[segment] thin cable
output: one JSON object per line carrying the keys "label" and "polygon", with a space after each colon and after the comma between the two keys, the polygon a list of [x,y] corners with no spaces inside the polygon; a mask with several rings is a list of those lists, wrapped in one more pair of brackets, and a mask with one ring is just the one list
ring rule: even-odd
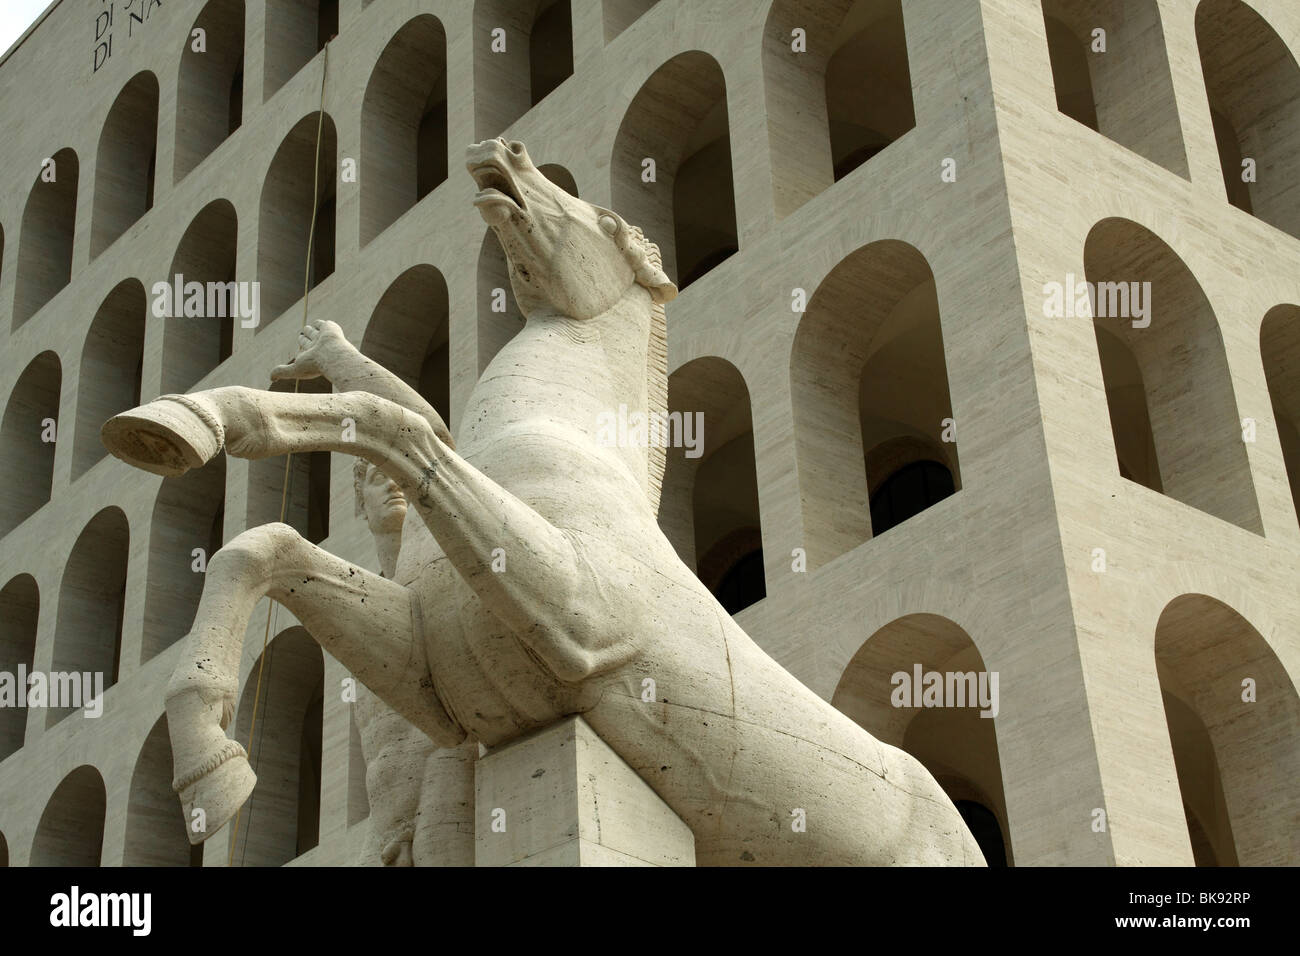
{"label": "thin cable", "polygon": [[[313,207],[308,236],[304,273],[303,314],[302,328],[307,327],[315,233],[320,202],[320,163],[329,45],[327,41],[324,51],[313,176]],[[257,684],[253,704],[248,744],[250,764],[254,758],[253,740],[257,727],[258,704],[260,699],[273,616],[278,619],[279,603],[272,598],[268,608],[262,651],[259,661]],[[291,464],[292,452],[286,454],[279,519],[282,524],[286,516],[290,485],[292,480]],[[242,805],[236,814],[227,866],[233,866],[243,808]],[[300,380],[294,378],[293,394],[298,394]],[[242,868],[247,848],[246,844],[241,851],[240,860]],[[249,796],[249,814],[251,819],[252,795]]]}

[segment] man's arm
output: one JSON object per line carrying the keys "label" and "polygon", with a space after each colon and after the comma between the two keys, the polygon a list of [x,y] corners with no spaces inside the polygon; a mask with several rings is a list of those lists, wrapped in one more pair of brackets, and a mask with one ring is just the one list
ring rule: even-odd
{"label": "man's arm", "polygon": [[271,380],[308,379],[323,376],[329,379],[338,391],[364,391],[389,400],[425,418],[443,442],[454,448],[454,442],[446,424],[438,412],[417,392],[396,375],[364,355],[349,342],[337,324],[327,320],[317,320],[306,325],[299,333],[299,352],[291,361],[272,370]]}

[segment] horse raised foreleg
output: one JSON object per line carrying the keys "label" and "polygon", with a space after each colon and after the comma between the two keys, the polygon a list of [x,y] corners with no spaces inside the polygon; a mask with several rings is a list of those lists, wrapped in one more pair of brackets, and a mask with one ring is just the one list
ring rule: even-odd
{"label": "horse raised foreleg", "polygon": [[189,836],[196,844],[224,824],[249,795],[255,780],[241,744],[224,735],[233,711],[245,628],[258,600],[267,595],[287,606],[320,644],[385,701],[442,746],[455,746],[465,735],[442,708],[433,692],[417,623],[418,608],[409,589],[359,568],[309,543],[287,524],[268,524],[245,531],[216,553],[208,564],[204,589],[183,657],[169,681],[166,703],[176,771],[174,783],[189,821],[196,807],[204,810],[205,826]]}
{"label": "horse raised foreleg", "polygon": [[[400,486],[455,568],[487,608],[536,653],[558,679],[574,682],[623,662],[631,649],[626,637],[611,626],[613,594],[625,603],[644,571],[631,557],[606,554],[593,560],[579,537],[556,528],[530,507],[473,467],[442,441],[426,419],[392,402],[364,392],[301,395],[228,387],[163,398],[109,419],[102,431],[104,443],[118,458],[157,474],[175,475],[207,462],[224,445],[230,455],[255,459],[313,450],[340,451],[371,461]],[[492,556],[498,548],[508,554],[512,574],[493,573]]]}

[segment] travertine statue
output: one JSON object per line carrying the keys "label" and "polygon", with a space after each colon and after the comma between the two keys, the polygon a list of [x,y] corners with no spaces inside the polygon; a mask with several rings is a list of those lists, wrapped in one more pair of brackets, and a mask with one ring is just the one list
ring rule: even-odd
{"label": "travertine statue", "polygon": [[[408,866],[423,865],[473,865],[474,859],[473,804],[473,761],[477,755],[477,744],[471,741],[451,749],[439,748],[434,742],[361,683],[356,687],[355,714],[366,765],[366,785],[370,808],[370,832],[360,862],[364,865]],[[358,458],[354,466],[354,485],[358,516],[364,516],[375,540],[383,577],[393,579],[409,504],[399,487],[374,465]],[[317,334],[334,335],[342,342],[342,333],[334,323],[321,323],[304,329],[299,342],[308,350]],[[298,372],[292,365],[273,370],[272,378],[288,377]],[[322,370],[328,378],[338,372],[328,365]]]}
{"label": "travertine statue", "polygon": [[232,386],[158,399],[106,422],[102,438],[116,457],[155,473],[174,476],[209,461],[220,449],[246,459],[322,450],[361,456],[397,482],[430,534],[402,550],[394,580],[366,571],[308,543],[285,524],[256,527],[233,539],[212,560],[184,660],[172,677],[166,702],[179,791],[186,812],[203,807],[211,834],[248,798],[255,781],[242,747],[223,732],[233,711],[242,637],[253,606],[264,593],[285,604],[324,647],[390,706],[447,749],[473,739],[490,748],[578,713],[692,829],[701,864],[981,864],[981,854],[952,803],[916,759],[877,740],[786,672],[751,640],[678,557],[656,522],[664,448],[611,446],[598,439],[598,421],[616,410],[663,411],[666,398],[664,310],[677,291],[661,269],[657,248],[614,213],[570,196],[541,175],[518,142],[491,140],[469,148],[466,165],[480,189],[474,201],[503,244],[525,326],[489,364],[464,409],[457,448],[440,418],[410,387],[320,328],[292,363],[301,377],[321,374],[326,355],[337,394],[293,395]]}

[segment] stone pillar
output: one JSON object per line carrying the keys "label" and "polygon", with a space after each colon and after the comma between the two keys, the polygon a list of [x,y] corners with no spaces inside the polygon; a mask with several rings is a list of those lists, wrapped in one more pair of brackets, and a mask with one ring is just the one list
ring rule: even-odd
{"label": "stone pillar", "polygon": [[477,866],[694,866],[694,834],[660,798],[581,718],[574,716],[520,740],[514,741],[480,758],[476,765],[475,857]]}

